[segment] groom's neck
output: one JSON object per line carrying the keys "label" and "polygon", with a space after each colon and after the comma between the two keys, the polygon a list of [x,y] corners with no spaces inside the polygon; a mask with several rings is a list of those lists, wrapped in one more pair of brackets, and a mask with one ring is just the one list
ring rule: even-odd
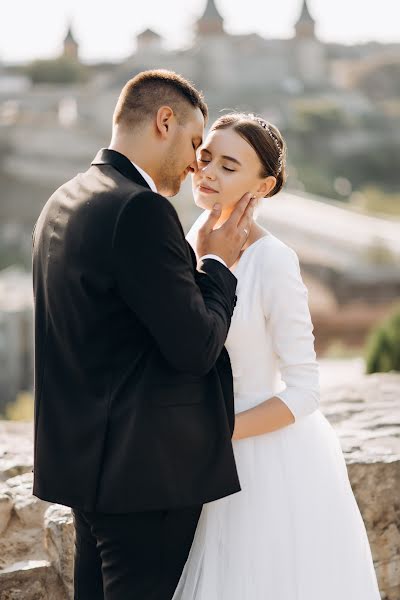
{"label": "groom's neck", "polygon": [[157,183],[158,178],[157,163],[157,158],[155,155],[155,150],[151,144],[146,144],[145,140],[139,139],[139,135],[134,139],[132,141],[132,135],[128,137],[123,135],[117,135],[113,133],[111,141],[109,145],[109,149],[114,150],[122,154],[142,169]]}

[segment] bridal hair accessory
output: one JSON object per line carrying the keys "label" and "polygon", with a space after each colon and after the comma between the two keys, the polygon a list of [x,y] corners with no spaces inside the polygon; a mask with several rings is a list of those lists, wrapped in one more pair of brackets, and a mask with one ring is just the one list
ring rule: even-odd
{"label": "bridal hair accessory", "polygon": [[249,116],[254,120],[262,127],[267,131],[274,143],[277,149],[279,154],[278,161],[278,166],[277,175],[279,175],[282,169],[283,165],[283,151],[279,144],[278,140],[272,131],[268,123],[262,118],[257,116],[250,112]]}

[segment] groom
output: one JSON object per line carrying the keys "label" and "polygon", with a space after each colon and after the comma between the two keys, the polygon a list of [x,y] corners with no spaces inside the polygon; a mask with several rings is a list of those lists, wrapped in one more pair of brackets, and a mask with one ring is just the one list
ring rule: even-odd
{"label": "groom", "polygon": [[182,77],[167,71],[147,71],[130,80],[121,92],[114,114],[112,144],[98,153],[89,169],[61,186],[46,203],[36,224],[33,239],[33,269],[35,304],[35,437],[34,494],[42,499],[72,507],[76,532],[75,565],[75,600],[170,600],[189,552],[202,504],[240,490],[231,444],[233,425],[233,397],[230,364],[224,345],[235,303],[236,279],[227,267],[234,263],[246,238],[253,207],[246,194],[229,221],[214,232],[221,210],[214,210],[199,235],[199,264],[186,240],[175,209],[165,196],[175,196],[187,174],[197,169],[196,150],[201,143],[207,108],[200,93]]}

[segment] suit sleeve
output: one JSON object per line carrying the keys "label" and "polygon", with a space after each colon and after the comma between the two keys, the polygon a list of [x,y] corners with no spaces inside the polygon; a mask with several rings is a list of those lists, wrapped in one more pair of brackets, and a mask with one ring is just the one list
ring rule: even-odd
{"label": "suit sleeve", "polygon": [[190,252],[175,210],[165,198],[152,192],[144,192],[129,199],[123,206],[118,216],[114,230],[112,246],[113,259],[118,288],[124,300],[148,329],[165,358],[175,369],[200,375],[208,372],[216,362],[226,340],[235,301],[236,279],[229,270],[215,260],[206,259],[199,267],[199,271],[195,273]]}

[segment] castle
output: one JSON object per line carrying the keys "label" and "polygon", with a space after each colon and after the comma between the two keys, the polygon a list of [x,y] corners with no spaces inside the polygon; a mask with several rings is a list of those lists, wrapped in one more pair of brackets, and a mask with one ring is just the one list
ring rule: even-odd
{"label": "castle", "polygon": [[[113,70],[109,77],[101,79],[106,88],[114,87],[119,88],[134,74],[143,70],[162,67],[182,73],[207,93],[207,99],[211,106],[223,103],[235,98],[235,103],[252,105],[254,110],[262,108],[262,102],[274,95],[298,95],[329,89],[351,88],[370,69],[378,69],[383,63],[399,62],[400,44],[387,44],[371,43],[348,46],[320,41],[316,33],[316,23],[310,11],[306,0],[299,0],[299,15],[294,25],[294,36],[290,39],[267,39],[255,33],[238,35],[226,33],[224,19],[213,0],[207,0],[204,12],[194,24],[193,44],[187,48],[176,51],[167,50],[162,37],[150,28],[137,35],[135,51]],[[70,28],[64,42],[64,54],[78,56],[79,48]]]}
{"label": "castle", "polygon": [[210,104],[234,97],[237,102],[245,102],[250,100],[246,91],[251,91],[251,99],[258,95],[262,97],[273,92],[288,93],[324,87],[329,84],[330,74],[329,56],[325,45],[316,37],[314,20],[310,13],[306,0],[304,0],[299,17],[295,25],[295,36],[288,40],[266,39],[257,34],[232,35],[226,32],[223,18],[218,10],[214,0],[208,0],[204,12],[194,25],[195,34],[192,46],[184,50],[172,52],[165,49],[161,36],[151,29],[147,29],[137,36],[136,51],[116,71],[112,83],[119,86],[135,72],[160,66],[180,72],[195,82],[198,86],[207,91],[207,97]]}
{"label": "castle", "polygon": [[[224,20],[214,0],[207,0],[204,12],[194,24],[193,44],[175,51],[167,49],[161,36],[150,28],[137,35],[135,51],[119,63],[105,63],[82,65],[89,77],[87,82],[31,85],[30,81],[10,87],[10,77],[0,75],[0,181],[4,194],[0,208],[1,222],[17,221],[31,227],[45,198],[62,182],[87,165],[99,147],[109,144],[111,129],[111,117],[119,92],[126,81],[142,70],[157,68],[171,69],[190,79],[204,92],[210,111],[210,121],[223,109],[250,110],[261,114],[281,127],[290,122],[296,101],[306,97],[330,99],[339,107],[355,115],[376,110],[373,104],[358,87],[359,79],[375,69],[380,78],[385,74],[382,65],[400,65],[400,44],[380,44],[376,43],[348,46],[322,42],[316,34],[316,24],[306,0],[299,0],[299,12],[294,27],[294,36],[289,39],[267,39],[255,33],[234,36],[226,31]],[[63,42],[61,57],[80,65],[80,48],[70,25]],[[339,139],[341,147],[358,143],[371,144],[368,129],[361,138],[349,135],[351,139]],[[397,81],[389,70],[383,85],[373,85],[374,90],[386,90]]]}

